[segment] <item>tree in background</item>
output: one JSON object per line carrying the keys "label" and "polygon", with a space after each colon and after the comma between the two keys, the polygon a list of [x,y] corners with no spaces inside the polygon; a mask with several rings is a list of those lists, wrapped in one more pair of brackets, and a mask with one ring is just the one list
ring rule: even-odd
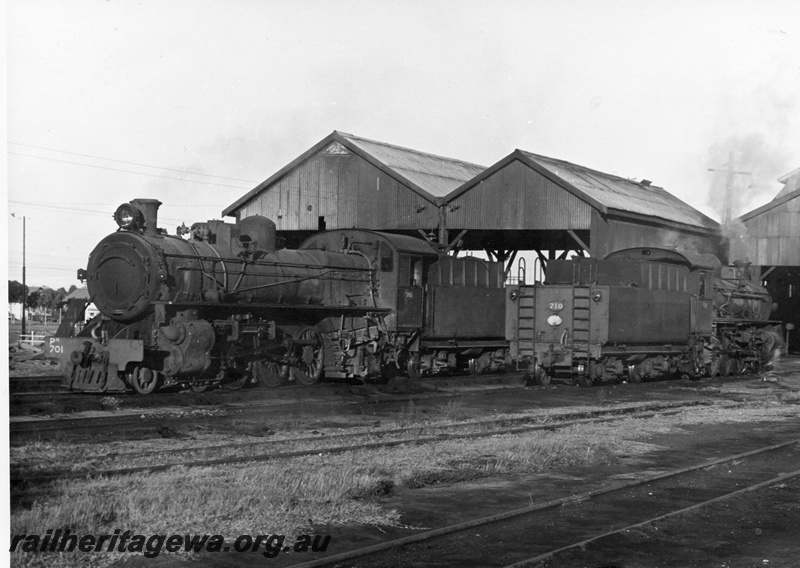
{"label": "tree in background", "polygon": [[[45,287],[32,291],[28,290],[26,307],[34,309],[39,308],[44,308],[51,311],[59,308],[59,304],[63,302],[69,293],[62,287],[57,290]],[[9,281],[9,303],[21,303],[25,297],[22,284],[16,281]],[[77,287],[73,285],[70,290],[70,292]]]}
{"label": "tree in background", "polygon": [[27,298],[26,304],[27,308],[33,309],[38,306],[41,298],[41,289],[39,290],[35,290],[28,293]]}
{"label": "tree in background", "polygon": [[9,303],[22,303],[23,299],[25,295],[22,284],[16,281],[8,281],[9,289]]}
{"label": "tree in background", "polygon": [[40,294],[39,301],[37,305],[39,307],[45,308],[51,311],[59,309],[59,304],[63,302],[67,295],[66,291],[63,287],[56,290],[45,288],[40,289]]}

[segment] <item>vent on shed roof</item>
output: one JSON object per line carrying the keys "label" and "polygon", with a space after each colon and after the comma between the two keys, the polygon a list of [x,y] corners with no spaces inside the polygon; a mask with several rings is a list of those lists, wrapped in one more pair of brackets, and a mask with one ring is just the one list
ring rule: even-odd
{"label": "vent on shed roof", "polygon": [[352,155],[350,151],[338,142],[333,142],[321,152],[322,155],[329,156],[347,156]]}

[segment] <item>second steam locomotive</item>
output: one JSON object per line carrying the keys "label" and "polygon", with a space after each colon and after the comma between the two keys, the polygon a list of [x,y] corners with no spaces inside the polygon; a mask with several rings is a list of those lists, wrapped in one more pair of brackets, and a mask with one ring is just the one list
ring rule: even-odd
{"label": "second steam locomotive", "polygon": [[172,236],[157,227],[158,200],[138,199],[119,207],[114,215],[119,229],[102,240],[91,253],[86,270],[79,271],[100,314],[76,336],[57,338],[68,389],[98,392],[128,390],[146,394],[162,387],[183,386],[201,390],[213,385],[237,389],[252,381],[275,387],[288,380],[311,385],[323,377],[364,379],[401,373],[415,379],[426,373],[465,370],[475,373],[512,367],[531,372],[542,385],[559,376],[574,378],[581,385],[627,377],[632,383],[659,373],[730,374],[759,369],[767,364],[782,340],[769,315],[772,303],[764,288],[750,280],[746,263],[724,268],[715,257],[654,248],[621,250],[603,259],[578,258],[548,263],[545,284],[506,286],[503,263],[441,255],[431,243],[412,237],[357,229],[324,231],[310,237],[296,250],[281,248],[273,221],[261,216],[246,217],[235,224],[213,221],[181,228]]}

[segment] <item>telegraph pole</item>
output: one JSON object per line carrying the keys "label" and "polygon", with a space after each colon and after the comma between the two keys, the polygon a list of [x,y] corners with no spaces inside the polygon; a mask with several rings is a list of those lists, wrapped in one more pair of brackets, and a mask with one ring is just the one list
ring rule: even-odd
{"label": "telegraph pole", "polygon": [[23,336],[26,334],[26,309],[27,299],[26,276],[26,216],[23,216],[23,253],[22,276],[23,293],[22,314],[22,325],[21,332]]}
{"label": "telegraph pole", "polygon": [[740,171],[733,170],[734,164],[733,151],[729,152],[729,159],[725,170],[710,168],[707,170],[714,172],[722,171],[726,172],[725,192],[723,209],[722,224],[726,224],[731,221],[732,215],[733,190],[734,178],[735,175],[752,175],[752,172]]}

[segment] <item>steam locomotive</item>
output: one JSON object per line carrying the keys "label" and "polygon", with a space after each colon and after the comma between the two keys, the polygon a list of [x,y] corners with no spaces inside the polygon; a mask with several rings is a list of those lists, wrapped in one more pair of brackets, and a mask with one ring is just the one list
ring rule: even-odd
{"label": "steam locomotive", "polygon": [[161,387],[181,386],[200,391],[213,385],[236,390],[253,381],[272,388],[288,380],[311,386],[322,377],[364,379],[402,374],[415,379],[426,373],[469,371],[473,374],[511,368],[528,372],[543,386],[560,376],[584,386],[625,377],[633,383],[658,374],[727,375],[760,369],[769,363],[782,342],[779,330],[768,318],[772,308],[769,294],[751,278],[746,262],[723,268],[716,257],[655,248],[634,248],[613,253],[602,259],[549,260],[544,284],[506,286],[503,263],[441,255],[433,244],[413,237],[356,229],[323,231],[310,237],[294,251],[281,247],[273,221],[261,216],[246,217],[235,224],[213,221],[180,228],[174,236],[157,227],[158,200],[138,199],[120,206],[114,216],[119,229],[102,240],[90,254],[87,268],[78,272],[100,314],[76,336],[55,338],[50,350],[61,356],[65,384],[69,389],[92,392],[134,391],[145,395]]}
{"label": "steam locomotive", "polygon": [[755,372],[770,366],[782,345],[779,322],[768,321],[773,307],[768,291],[752,279],[749,262],[736,262],[734,267],[722,267],[716,256],[653,248],[632,248],[611,253],[603,260],[584,258],[548,261],[546,286],[517,287],[511,293],[518,301],[516,328],[510,334],[518,338],[516,357],[528,355],[533,365],[532,370],[539,384],[547,384],[556,376],[573,377],[581,386],[625,378],[634,383],[658,375],[681,375],[694,378]]}
{"label": "steam locomotive", "polygon": [[[138,199],[119,207],[114,216],[119,230],[103,239],[90,254],[87,269],[78,272],[101,315],[74,338],[58,338],[57,351],[63,355],[65,384],[69,389],[96,392],[133,390],[144,395],[159,388],[179,385],[201,390],[213,385],[236,389],[251,381],[274,387],[289,379],[308,386],[324,375],[335,378],[362,378],[399,373],[418,378],[422,373],[446,369],[479,372],[506,362],[509,347],[504,335],[505,296],[502,264],[471,258],[440,257],[430,243],[412,237],[360,230],[334,230],[311,236],[296,251],[280,248],[273,221],[261,216],[248,217],[233,225],[216,220],[180,228],[175,236],[157,228],[158,200]],[[483,317],[483,309],[501,317]],[[468,305],[480,306],[481,310],[463,310]]]}

